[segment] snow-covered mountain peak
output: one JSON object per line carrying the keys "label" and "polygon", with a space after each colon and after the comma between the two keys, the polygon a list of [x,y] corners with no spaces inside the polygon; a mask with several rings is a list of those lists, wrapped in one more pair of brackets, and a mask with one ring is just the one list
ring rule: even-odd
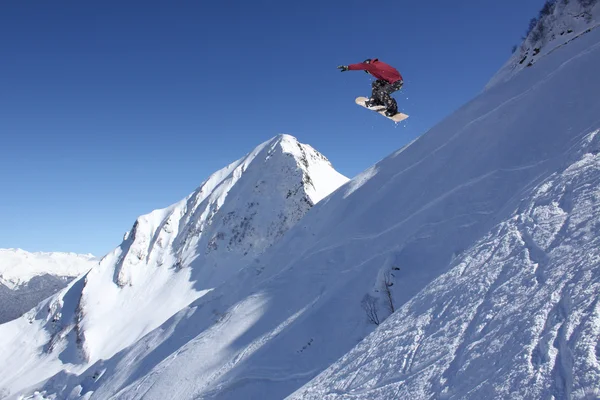
{"label": "snow-covered mountain peak", "polygon": [[[211,175],[190,195],[171,206],[139,216],[119,246],[103,258],[98,266],[23,318],[0,328],[8,338],[23,325],[34,331],[23,350],[3,361],[15,363],[44,349],[43,361],[30,372],[31,376],[55,373],[67,363],[81,367],[101,358],[108,358],[161,324],[179,310],[224,282],[276,242],[320,200],[349,180],[334,170],[330,162],[312,147],[300,143],[291,135],[279,135],[258,146],[243,157]],[[18,378],[27,381],[27,373]]]}
{"label": "snow-covered mountain peak", "polygon": [[596,0],[548,0],[540,11],[537,17],[532,19],[524,41],[515,51],[506,63],[494,76],[487,85],[486,90],[497,84],[508,80],[525,68],[533,66],[537,61],[561,47],[599,27],[600,21],[600,2]]}
{"label": "snow-covered mountain peak", "polygon": [[308,145],[299,143],[293,136],[281,134],[261,144],[245,156],[213,174],[195,191],[185,199],[171,206],[139,217],[121,246],[103,260],[102,264],[117,265],[115,283],[120,286],[135,284],[136,266],[143,264],[173,265],[178,269],[202,264],[202,273],[197,272],[193,277],[205,289],[214,287],[237,269],[230,270],[222,265],[209,273],[206,268],[207,260],[212,266],[217,260],[229,259],[238,267],[240,259],[248,259],[262,252],[279,238],[315,204],[345,182],[347,178],[338,173],[325,157]]}
{"label": "snow-covered mountain peak", "polygon": [[[279,239],[319,200],[347,181],[345,177],[335,171],[327,159],[311,147],[300,143],[291,135],[279,135],[258,146],[245,156],[213,174],[187,198],[166,208],[139,217],[121,245],[102,260],[100,268],[89,275],[83,290],[82,305],[86,305],[103,298],[102,306],[94,306],[81,321],[81,329],[85,334],[81,341],[87,359],[110,356],[159,324],[181,308],[223,282],[246,265]],[[98,326],[111,319],[117,307],[124,319],[117,323],[110,338]],[[134,298],[141,289],[146,297],[142,305]],[[120,340],[114,340],[115,332],[122,332]]]}
{"label": "snow-covered mountain peak", "polygon": [[[294,158],[303,175],[302,179],[304,189],[308,198],[312,204],[315,204],[331,193],[330,188],[339,186],[340,180],[340,174],[336,172],[327,158],[309,145],[299,143],[295,137],[287,134],[281,134],[274,138],[273,142],[270,148],[270,155],[279,151],[285,156],[288,155]],[[342,177],[343,182],[347,181]]]}

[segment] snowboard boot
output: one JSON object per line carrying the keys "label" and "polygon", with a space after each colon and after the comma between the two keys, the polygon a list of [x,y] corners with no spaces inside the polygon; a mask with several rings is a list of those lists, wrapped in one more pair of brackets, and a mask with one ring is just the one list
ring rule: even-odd
{"label": "snowboard boot", "polygon": [[372,98],[368,99],[370,100],[365,101],[365,106],[369,108],[380,106],[383,106],[383,104],[382,104],[376,100]]}
{"label": "snowboard boot", "polygon": [[387,117],[391,117],[397,114],[398,112],[398,108],[396,100],[392,98],[388,96],[389,97],[385,100],[389,100],[390,101],[386,101],[386,109],[385,114]]}

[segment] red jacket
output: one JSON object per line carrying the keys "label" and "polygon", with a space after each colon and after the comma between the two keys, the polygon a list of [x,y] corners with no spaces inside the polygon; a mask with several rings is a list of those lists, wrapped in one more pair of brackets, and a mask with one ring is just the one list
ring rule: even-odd
{"label": "red jacket", "polygon": [[378,79],[384,80],[389,83],[393,83],[397,81],[404,80],[398,70],[391,66],[374,58],[370,63],[360,63],[347,65],[349,70],[365,70]]}

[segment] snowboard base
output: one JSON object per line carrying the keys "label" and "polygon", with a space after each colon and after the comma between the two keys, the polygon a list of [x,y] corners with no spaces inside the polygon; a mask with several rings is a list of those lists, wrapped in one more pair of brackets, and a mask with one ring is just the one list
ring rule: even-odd
{"label": "snowboard base", "polygon": [[402,113],[398,113],[390,117],[385,115],[385,107],[382,106],[368,107],[364,103],[369,100],[369,98],[360,96],[355,99],[356,104],[368,109],[374,111],[378,113],[386,118],[398,123],[408,118],[408,115]]}

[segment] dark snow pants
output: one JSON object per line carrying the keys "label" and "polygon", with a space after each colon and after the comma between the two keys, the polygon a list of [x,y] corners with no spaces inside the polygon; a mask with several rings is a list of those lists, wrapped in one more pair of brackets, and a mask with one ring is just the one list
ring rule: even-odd
{"label": "dark snow pants", "polygon": [[387,110],[395,114],[398,110],[397,103],[395,99],[391,97],[392,93],[401,89],[403,85],[403,81],[402,80],[395,82],[391,84],[386,81],[382,80],[375,80],[372,85],[372,95],[371,97],[376,105],[381,105],[385,106]]}

